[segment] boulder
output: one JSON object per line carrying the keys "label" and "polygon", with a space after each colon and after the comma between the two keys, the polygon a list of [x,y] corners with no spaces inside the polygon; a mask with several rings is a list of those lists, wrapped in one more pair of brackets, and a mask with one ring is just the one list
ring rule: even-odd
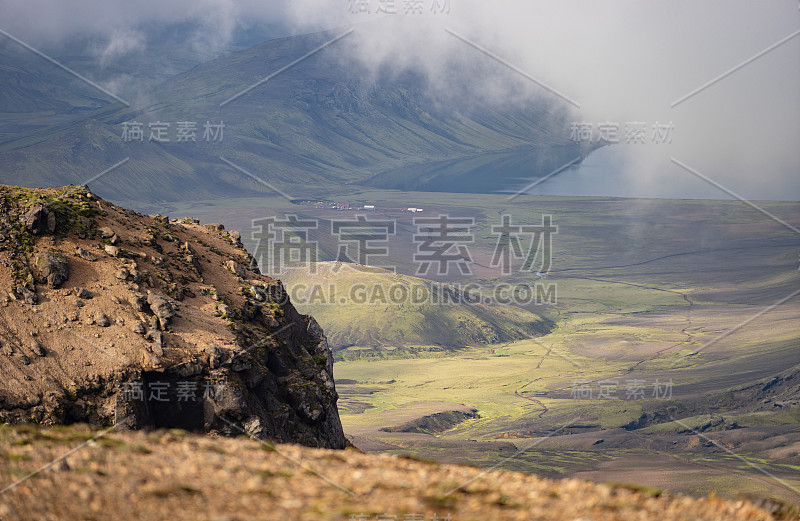
{"label": "boulder", "polygon": [[172,305],[168,300],[163,297],[150,293],[147,298],[147,302],[151,311],[159,320],[163,330],[163,326],[167,325],[172,317],[176,314]]}
{"label": "boulder", "polygon": [[46,283],[54,288],[58,288],[68,279],[69,273],[68,265],[66,257],[62,254],[57,252],[44,252],[37,257],[36,264],[36,269],[40,283]]}
{"label": "boulder", "polygon": [[36,356],[43,357],[47,354],[45,350],[39,343],[35,342],[32,345],[31,349],[32,351]]}
{"label": "boulder", "polygon": [[246,274],[245,268],[238,263],[232,260],[225,261],[225,266],[229,271],[233,273],[239,277],[244,277]]}
{"label": "boulder", "polygon": [[88,300],[92,299],[94,295],[93,294],[92,292],[85,288],[76,288],[75,293],[78,298]]}
{"label": "boulder", "polygon": [[15,288],[16,290],[16,296],[14,293],[10,294],[15,300],[18,294],[27,304],[34,305],[38,304],[38,297],[36,293],[27,287],[23,285],[19,285]]}
{"label": "boulder", "polygon": [[163,348],[165,344],[165,339],[163,333],[160,331],[154,330],[149,331],[145,337],[148,340],[152,341],[151,349],[154,354],[158,356],[163,356]]}
{"label": "boulder", "polygon": [[88,261],[93,262],[97,261],[97,257],[87,250],[81,247],[77,247],[76,250],[76,254],[83,259]]}
{"label": "boulder", "polygon": [[55,230],[56,218],[55,214],[51,212],[44,206],[40,204],[33,204],[20,218],[28,231],[35,235],[39,235],[47,231],[52,234]]}

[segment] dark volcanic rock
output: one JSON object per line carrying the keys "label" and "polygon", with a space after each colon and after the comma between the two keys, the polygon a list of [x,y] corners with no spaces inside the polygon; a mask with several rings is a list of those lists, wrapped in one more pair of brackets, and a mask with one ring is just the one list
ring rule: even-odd
{"label": "dark volcanic rock", "polygon": [[[332,377],[332,355],[321,329],[314,319],[300,315],[290,306],[290,319],[293,325],[292,341],[279,350],[251,353],[245,350],[231,351],[209,343],[204,349],[205,357],[193,362],[151,371],[136,371],[122,375],[113,384],[122,389],[143,389],[138,399],[131,399],[130,393],[119,392],[115,395],[114,422],[120,427],[135,429],[147,427],[199,430],[231,436],[246,434],[261,439],[298,443],[313,447],[344,448],[346,444],[336,405],[337,396]],[[151,330],[147,337],[156,340],[152,350],[158,354],[157,339],[163,333]],[[159,394],[159,400],[148,399],[154,393]]]}
{"label": "dark volcanic rock", "polygon": [[77,248],[76,249],[76,254],[80,257],[91,262],[95,262],[97,261],[97,257],[87,250],[83,248],[79,247]]}
{"label": "dark volcanic rock", "polygon": [[46,230],[53,234],[55,227],[55,214],[50,212],[47,208],[40,204],[35,204],[28,209],[20,218],[28,231],[35,235],[41,234]]}
{"label": "dark volcanic rock", "polygon": [[36,263],[36,269],[38,274],[39,282],[48,284],[54,288],[58,288],[69,278],[69,269],[67,259],[63,254],[56,252],[44,252],[38,256]]}

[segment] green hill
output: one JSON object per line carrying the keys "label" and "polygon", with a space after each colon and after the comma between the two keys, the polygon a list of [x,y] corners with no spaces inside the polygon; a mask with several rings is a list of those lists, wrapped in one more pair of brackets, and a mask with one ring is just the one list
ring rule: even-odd
{"label": "green hill", "polygon": [[539,336],[549,332],[550,323],[534,313],[512,306],[488,305],[471,301],[442,284],[377,268],[332,262],[316,263],[316,274],[304,270],[290,270],[280,276],[294,304],[303,313],[311,313],[322,326],[334,351],[348,351],[338,356],[348,358],[361,354],[385,356],[388,350],[399,350],[394,355],[408,356],[415,352],[444,351],[470,346],[493,344]]}

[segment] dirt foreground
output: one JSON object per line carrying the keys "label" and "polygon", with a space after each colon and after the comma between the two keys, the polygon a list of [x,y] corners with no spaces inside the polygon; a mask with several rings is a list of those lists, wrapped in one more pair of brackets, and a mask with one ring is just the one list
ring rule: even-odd
{"label": "dirt foreground", "polygon": [[218,521],[277,520],[489,521],[494,520],[576,521],[770,521],[796,518],[787,513],[774,515],[746,501],[731,502],[712,497],[699,499],[601,485],[575,479],[554,481],[517,473],[494,471],[488,473],[475,468],[439,464],[385,455],[367,455],[354,450],[341,451],[313,449],[292,445],[278,445],[241,438],[221,438],[176,431],[128,432],[98,431],[82,426],[42,429],[32,426],[0,426],[0,520],[28,520],[79,521],[108,519],[149,521],[182,519]]}

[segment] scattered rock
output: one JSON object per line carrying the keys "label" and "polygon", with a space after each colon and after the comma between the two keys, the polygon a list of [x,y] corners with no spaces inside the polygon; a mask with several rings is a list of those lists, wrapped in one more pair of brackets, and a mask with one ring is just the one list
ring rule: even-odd
{"label": "scattered rock", "polygon": [[241,234],[236,230],[232,230],[229,232],[229,236],[231,244],[240,248],[244,247],[241,241]]}
{"label": "scattered rock", "polygon": [[85,260],[92,262],[97,261],[97,257],[90,252],[84,248],[80,247],[76,247],[76,255],[80,257]]}
{"label": "scattered rock", "polygon": [[156,331],[162,329],[161,324],[161,322],[159,318],[153,315],[150,319],[149,326],[148,330],[152,330]]}
{"label": "scattered rock", "polygon": [[246,274],[245,268],[233,260],[229,260],[225,262],[225,267],[230,271],[236,275],[243,278]]}
{"label": "scattered rock", "polygon": [[92,299],[94,295],[93,296],[92,292],[85,288],[76,288],[75,293],[77,297],[81,299],[88,300]]}
{"label": "scattered rock", "polygon": [[30,365],[31,361],[27,356],[23,355],[20,359],[21,363],[26,366],[29,365]]}
{"label": "scattered rock", "polygon": [[50,234],[52,234],[55,232],[56,224],[56,216],[55,212],[51,211],[49,211],[47,217],[47,229]]}
{"label": "scattered rock", "polygon": [[102,238],[108,239],[116,235],[114,231],[109,227],[101,227],[99,231]]}
{"label": "scattered rock", "polygon": [[31,349],[35,356],[43,357],[47,354],[46,353],[45,349],[38,343],[34,342],[31,347]]}
{"label": "scattered rock", "polygon": [[243,423],[243,427],[246,434],[251,437],[256,439],[262,435],[264,429],[263,428],[261,421],[257,416],[253,416]]}
{"label": "scattered rock", "polygon": [[175,312],[171,303],[162,297],[151,293],[147,298],[147,302],[153,314],[160,319],[162,329],[169,324],[170,319],[175,316]]}
{"label": "scattered rock", "polygon": [[119,257],[120,255],[120,250],[118,247],[111,245],[105,245],[104,249],[107,254],[113,257]]}
{"label": "scattered rock", "polygon": [[265,302],[269,296],[266,291],[263,287],[255,286],[251,286],[251,293],[256,301],[261,302]]}
{"label": "scattered rock", "polygon": [[125,268],[120,268],[120,269],[116,271],[114,275],[115,277],[116,278],[120,280],[125,281],[130,277],[130,272]]}
{"label": "scattered rock", "polygon": [[215,344],[209,344],[204,347],[204,351],[208,356],[209,361],[209,365],[211,369],[218,369],[221,365],[223,356],[223,352],[221,348]]}
{"label": "scattered rock", "polygon": [[8,343],[4,344],[0,343],[0,353],[1,353],[7,356],[11,356],[15,353],[15,349],[13,345],[14,344]]}
{"label": "scattered rock", "polygon": [[46,283],[54,288],[58,288],[68,279],[69,273],[68,265],[66,257],[62,254],[57,252],[44,252],[37,257],[36,264],[36,269],[38,273],[40,283]]}
{"label": "scattered rock", "polygon": [[137,322],[137,323],[132,329],[133,332],[137,334],[144,335],[146,332],[145,326],[140,322]]}
{"label": "scattered rock", "polygon": [[[17,292],[26,303],[31,305],[35,305],[39,302],[36,293],[24,286],[17,286]],[[13,299],[17,300],[15,296],[12,294]]]}
{"label": "scattered rock", "polygon": [[23,223],[28,231],[37,236],[46,230],[52,233],[55,231],[55,213],[52,218],[48,217],[52,214],[47,208],[40,204],[34,204],[29,210],[20,217],[20,219]]}
{"label": "scattered rock", "polygon": [[111,324],[109,317],[102,313],[98,313],[95,317],[94,320],[95,324],[101,327],[109,327]]}
{"label": "scattered rock", "polygon": [[160,331],[156,331],[152,330],[147,333],[145,338],[154,343],[150,346],[153,353],[159,356],[163,356],[163,348],[165,344],[164,334]]}

